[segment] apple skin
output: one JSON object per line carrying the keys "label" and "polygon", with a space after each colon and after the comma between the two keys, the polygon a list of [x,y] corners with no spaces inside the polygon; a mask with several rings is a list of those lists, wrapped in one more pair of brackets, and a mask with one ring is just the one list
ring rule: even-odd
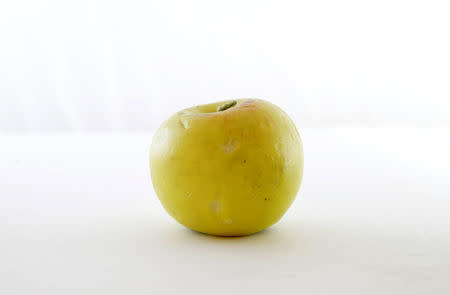
{"label": "apple skin", "polygon": [[[266,101],[258,99],[240,99],[233,101],[225,101],[193,107],[176,113],[161,125],[154,135],[150,152],[150,165],[152,182],[156,193],[167,212],[181,224],[195,231],[218,236],[241,236],[258,232],[274,224],[283,216],[294,200],[299,190],[303,172],[303,151],[301,137],[294,124],[285,112],[278,107]],[[230,108],[217,112],[217,107],[224,106]]]}

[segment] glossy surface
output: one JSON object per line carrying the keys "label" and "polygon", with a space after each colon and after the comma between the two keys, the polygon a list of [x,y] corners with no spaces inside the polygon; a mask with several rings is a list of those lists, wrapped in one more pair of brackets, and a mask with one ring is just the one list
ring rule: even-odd
{"label": "glossy surface", "polygon": [[156,192],[162,204],[169,214],[186,227],[208,234],[230,236],[248,235],[262,230],[278,221],[293,202],[300,186],[303,167],[303,155],[301,138],[294,124],[280,108],[266,101],[254,99],[244,99],[235,101],[226,101],[195,107],[179,112],[164,122],[155,134],[152,143],[150,157],[151,177]]}

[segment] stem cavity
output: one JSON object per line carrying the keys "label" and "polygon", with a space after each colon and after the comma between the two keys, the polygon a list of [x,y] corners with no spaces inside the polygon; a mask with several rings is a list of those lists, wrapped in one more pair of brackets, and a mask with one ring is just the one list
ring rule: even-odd
{"label": "stem cavity", "polygon": [[217,107],[217,112],[224,111],[236,105],[237,103],[237,101],[235,100],[228,102],[222,105]]}

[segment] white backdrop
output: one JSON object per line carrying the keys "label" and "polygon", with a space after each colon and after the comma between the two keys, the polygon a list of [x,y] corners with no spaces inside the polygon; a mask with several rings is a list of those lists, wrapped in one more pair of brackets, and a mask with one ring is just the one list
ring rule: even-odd
{"label": "white backdrop", "polygon": [[[400,295],[450,295],[450,178],[450,1],[380,0],[376,1],[346,0],[277,1],[115,0],[0,0],[0,294],[68,294],[227,294],[297,294]],[[152,188],[148,159],[152,131],[175,111],[197,104],[241,97],[258,97],[272,101],[288,112],[299,128],[304,143],[305,165],[301,189],[292,207],[278,224],[259,234],[241,238],[213,238],[183,229],[165,212]]]}
{"label": "white backdrop", "polygon": [[286,110],[300,127],[357,126],[450,126],[450,41],[449,34],[450,22],[448,1],[333,1],[329,0],[307,1],[120,1],[90,0],[70,1],[18,0],[0,2],[0,133],[111,131],[136,131],[156,128],[168,115],[181,108],[213,101],[241,97],[257,97],[270,100]]}

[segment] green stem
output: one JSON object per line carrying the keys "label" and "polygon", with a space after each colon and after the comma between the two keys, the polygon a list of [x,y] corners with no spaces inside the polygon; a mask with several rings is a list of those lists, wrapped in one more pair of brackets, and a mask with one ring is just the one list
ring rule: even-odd
{"label": "green stem", "polygon": [[218,107],[217,108],[217,112],[224,111],[236,105],[238,101],[234,100],[230,102],[228,102]]}

